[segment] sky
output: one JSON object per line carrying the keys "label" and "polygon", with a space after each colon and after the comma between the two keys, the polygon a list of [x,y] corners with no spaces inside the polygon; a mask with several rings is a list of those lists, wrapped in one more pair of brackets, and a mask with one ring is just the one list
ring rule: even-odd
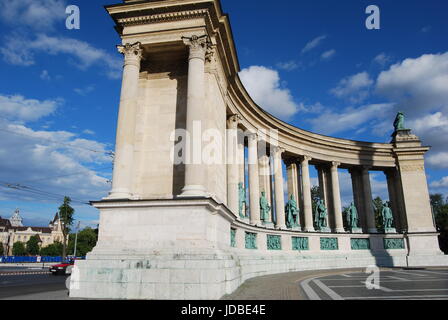
{"label": "sky", "polygon": [[[433,146],[426,158],[426,169],[431,193],[448,194],[448,18],[448,3],[444,0],[387,1],[281,0],[274,1],[260,0],[222,0],[223,10],[229,14],[241,67],[240,77],[254,100],[267,111],[287,122],[304,129],[331,136],[374,142],[389,142],[396,111],[403,111],[406,115],[406,126],[421,138],[424,145]],[[85,203],[100,199],[110,190],[112,152],[114,147],[121,78],[122,58],[114,46],[120,43],[112,20],[102,6],[122,2],[117,0],[0,0],[0,24],[2,28],[0,58],[0,216],[9,218],[18,207],[27,225],[46,225],[53,217],[65,194],[73,199],[77,219],[85,226],[96,226],[99,212]],[[380,10],[380,30],[368,30],[365,26],[367,5],[376,4]],[[80,10],[80,30],[70,30],[65,27],[67,5],[77,5]],[[373,194],[387,198],[387,188],[383,173],[373,172],[371,178]],[[343,203],[351,201],[351,183],[348,173],[340,170],[340,178]],[[317,182],[315,170],[312,170],[313,183]]]}

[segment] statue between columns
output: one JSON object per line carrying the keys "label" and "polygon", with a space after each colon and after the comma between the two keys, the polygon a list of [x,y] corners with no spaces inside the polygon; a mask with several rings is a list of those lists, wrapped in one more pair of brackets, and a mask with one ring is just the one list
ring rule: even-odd
{"label": "statue between columns", "polygon": [[350,206],[345,210],[345,214],[348,228],[349,228],[352,233],[361,233],[362,231],[359,227],[359,217],[356,206],[355,206],[353,202],[351,202]]}
{"label": "statue between columns", "polygon": [[300,227],[299,221],[298,216],[299,218],[299,210],[296,202],[293,195],[291,195],[290,198],[285,207],[285,211],[287,219],[286,224],[289,229],[298,228]]}
{"label": "statue between columns", "polygon": [[328,215],[326,205],[325,207],[324,199],[323,201],[322,199],[317,202],[315,210],[315,215],[314,219],[315,225],[317,230],[324,232],[328,232],[330,231],[327,225],[327,223],[326,219]]}
{"label": "statue between columns", "polygon": [[240,218],[246,218],[245,208],[246,204],[246,191],[243,185],[243,183],[239,183],[238,185],[239,203],[239,214]]}
{"label": "statue between columns", "polygon": [[393,213],[391,208],[390,207],[390,202],[386,201],[383,205],[381,212],[382,222],[385,234],[386,233],[394,233],[397,231],[396,230],[393,226]]}
{"label": "statue between columns", "polygon": [[260,207],[261,219],[263,222],[264,223],[269,222],[269,214],[271,210],[271,208],[267,199],[266,196],[265,192],[263,191],[261,194],[260,203]]}

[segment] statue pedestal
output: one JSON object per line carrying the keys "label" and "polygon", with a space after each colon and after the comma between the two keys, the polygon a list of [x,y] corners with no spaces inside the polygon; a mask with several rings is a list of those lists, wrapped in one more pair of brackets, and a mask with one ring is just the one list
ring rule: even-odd
{"label": "statue pedestal", "polygon": [[384,233],[388,234],[392,234],[397,233],[396,229],[394,228],[386,228],[382,231],[384,231]]}
{"label": "statue pedestal", "polygon": [[363,232],[364,231],[360,228],[350,228],[350,232],[353,234],[362,234]]}
{"label": "statue pedestal", "polygon": [[293,231],[301,231],[302,230],[300,225],[296,226],[293,226],[295,227],[289,228],[289,229]]}
{"label": "statue pedestal", "polygon": [[317,230],[315,231],[319,232],[326,233],[331,233],[331,229],[327,227],[323,227]]}

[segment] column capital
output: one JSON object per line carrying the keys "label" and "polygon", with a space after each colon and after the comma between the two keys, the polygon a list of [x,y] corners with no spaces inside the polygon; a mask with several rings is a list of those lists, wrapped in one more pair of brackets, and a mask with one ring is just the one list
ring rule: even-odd
{"label": "column capital", "polygon": [[228,117],[228,124],[229,128],[233,129],[237,129],[238,124],[241,122],[242,118],[241,116],[237,114],[233,114]]}
{"label": "column capital", "polygon": [[281,154],[283,154],[286,150],[283,148],[279,146],[272,146],[271,149],[273,155],[276,156],[281,156]]}
{"label": "column capital", "polygon": [[258,134],[253,132],[251,132],[247,134],[247,136],[249,141],[254,141],[254,140],[258,141]]}
{"label": "column capital", "polygon": [[308,156],[303,156],[302,160],[301,161],[302,163],[306,162],[307,163],[312,160],[312,157]]}
{"label": "column capital", "polygon": [[142,46],[140,42],[137,42],[133,44],[127,43],[124,45],[119,45],[118,44],[117,49],[120,53],[124,55],[125,59],[125,65],[128,64],[135,64],[139,66],[140,62],[143,57],[143,50]]}
{"label": "column capital", "polygon": [[207,35],[203,35],[199,36],[198,35],[194,35],[190,37],[182,37],[182,39],[185,45],[189,47],[189,59],[194,59],[196,58],[205,61],[205,59],[208,47],[209,47],[208,42]]}
{"label": "column capital", "polygon": [[332,162],[331,163],[332,168],[337,168],[342,164],[339,162],[334,161]]}
{"label": "column capital", "polygon": [[369,171],[372,167],[372,166],[363,165],[362,167],[361,165],[361,171],[364,173]]}

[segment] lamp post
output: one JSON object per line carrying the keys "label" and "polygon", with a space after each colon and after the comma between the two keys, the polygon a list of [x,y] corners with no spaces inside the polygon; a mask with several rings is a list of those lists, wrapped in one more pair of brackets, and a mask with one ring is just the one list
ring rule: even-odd
{"label": "lamp post", "polygon": [[78,233],[80,225],[80,222],[82,221],[79,221],[76,228],[75,242],[74,247],[74,259],[76,259],[77,242]]}

